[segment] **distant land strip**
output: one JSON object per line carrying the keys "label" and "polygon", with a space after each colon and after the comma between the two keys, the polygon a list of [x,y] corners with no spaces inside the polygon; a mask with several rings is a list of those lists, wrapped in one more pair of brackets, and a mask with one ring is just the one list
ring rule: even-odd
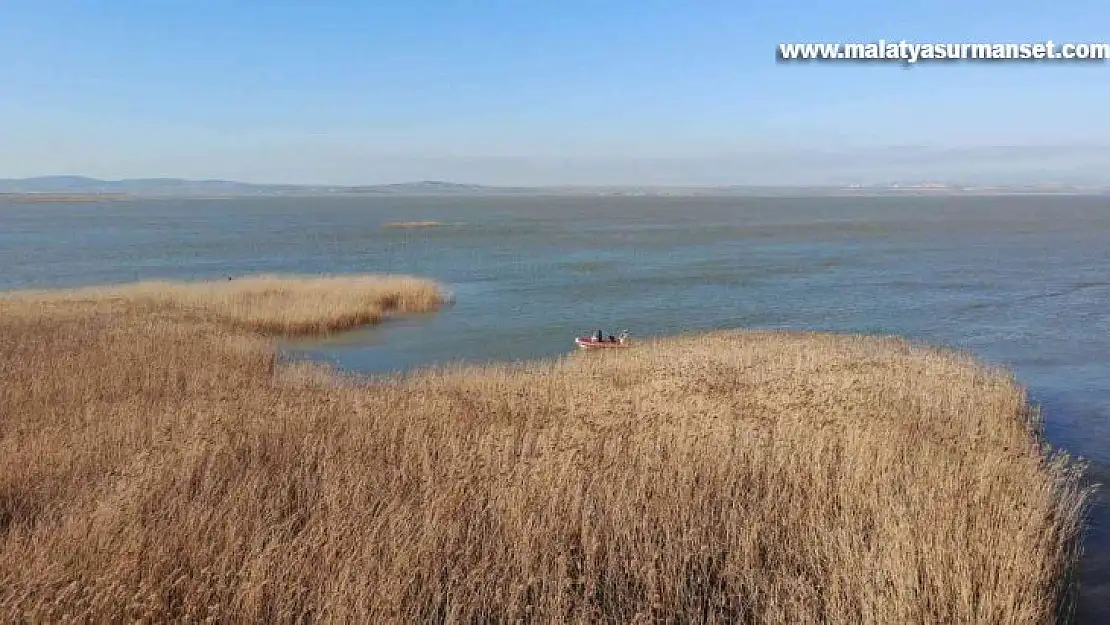
{"label": "distant land strip", "polygon": [[1101,195],[1110,193],[1110,186],[1056,183],[976,185],[929,181],[867,185],[852,184],[809,186],[759,185],[618,185],[502,186],[457,183],[433,180],[400,183],[350,186],[297,184],[261,184],[219,180],[192,180],[173,178],[102,180],[78,176],[47,176],[34,178],[0,179],[0,200],[14,200],[22,202],[62,202],[115,200],[164,197],[210,199],[238,197],[326,197],[436,196],[617,196],[674,197],[714,196],[719,197],[786,197],[922,195],[1003,195],[1034,194]]}
{"label": "distant land strip", "polygon": [[7,201],[19,203],[69,203],[115,201],[134,199],[134,196],[123,193],[0,193],[0,201]]}

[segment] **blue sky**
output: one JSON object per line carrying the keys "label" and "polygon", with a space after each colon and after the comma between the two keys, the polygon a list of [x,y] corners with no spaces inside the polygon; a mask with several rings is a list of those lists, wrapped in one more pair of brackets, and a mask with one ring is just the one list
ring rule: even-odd
{"label": "blue sky", "polygon": [[[1012,0],[811,3],[719,1],[559,2],[285,2],[4,0],[0,13],[0,178],[63,173],[104,177],[177,176],[273,182],[369,183],[432,178],[500,184],[626,183],[707,184],[867,182],[916,177],[1080,178],[1110,173],[1110,64],[1015,63],[919,65],[907,70],[895,64],[777,64],[775,46],[784,42],[906,40],[921,42],[1110,42],[1110,5],[1103,0],[1044,1]],[[908,145],[934,148],[907,152],[888,149]]]}

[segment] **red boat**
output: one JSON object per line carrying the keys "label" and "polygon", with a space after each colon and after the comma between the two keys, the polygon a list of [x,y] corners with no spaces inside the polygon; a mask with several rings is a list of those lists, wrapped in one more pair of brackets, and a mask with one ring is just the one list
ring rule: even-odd
{"label": "red boat", "polygon": [[626,330],[612,341],[603,339],[599,341],[596,336],[588,337],[576,337],[575,342],[576,346],[583,349],[594,349],[621,348],[629,346],[629,336]]}

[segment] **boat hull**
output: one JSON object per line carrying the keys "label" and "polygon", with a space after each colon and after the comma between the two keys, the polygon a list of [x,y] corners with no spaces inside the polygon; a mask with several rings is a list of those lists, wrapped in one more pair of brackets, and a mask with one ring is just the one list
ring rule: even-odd
{"label": "boat hull", "polygon": [[627,342],[620,342],[598,341],[594,338],[590,337],[576,337],[575,342],[576,346],[582,349],[610,349],[627,347]]}

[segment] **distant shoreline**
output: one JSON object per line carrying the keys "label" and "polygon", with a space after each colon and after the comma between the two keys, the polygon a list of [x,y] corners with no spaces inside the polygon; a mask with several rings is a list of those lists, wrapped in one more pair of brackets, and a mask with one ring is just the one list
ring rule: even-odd
{"label": "distant shoreline", "polygon": [[1035,182],[1000,184],[977,184],[922,180],[864,184],[849,183],[817,185],[686,185],[622,184],[505,186],[457,183],[433,180],[368,185],[269,184],[216,180],[194,180],[175,178],[104,180],[75,176],[49,176],[40,178],[0,179],[0,198],[23,202],[60,202],[171,198],[176,199],[272,198],[279,197],[311,198],[326,197],[363,198],[390,197],[490,197],[494,196],[593,197],[806,197],[1032,195],[1110,195],[1110,184],[1088,184],[1049,182]]}
{"label": "distant shoreline", "polygon": [[31,204],[116,202],[143,200],[192,200],[277,199],[287,198],[306,199],[336,198],[345,199],[534,197],[569,198],[833,198],[853,197],[864,198],[887,197],[895,198],[916,197],[997,197],[1020,196],[1062,196],[1101,197],[1110,195],[1110,189],[1084,190],[950,189],[937,190],[917,189],[855,189],[833,188],[732,189],[693,188],[689,189],[622,191],[618,190],[556,189],[535,188],[526,190],[502,191],[495,190],[453,193],[417,192],[313,192],[233,193],[215,194],[165,193],[0,193],[0,202]]}
{"label": "distant shoreline", "polygon": [[109,201],[125,201],[139,198],[126,194],[100,194],[94,193],[90,194],[80,193],[76,194],[54,193],[0,193],[0,202],[5,200],[18,203],[83,203]]}

